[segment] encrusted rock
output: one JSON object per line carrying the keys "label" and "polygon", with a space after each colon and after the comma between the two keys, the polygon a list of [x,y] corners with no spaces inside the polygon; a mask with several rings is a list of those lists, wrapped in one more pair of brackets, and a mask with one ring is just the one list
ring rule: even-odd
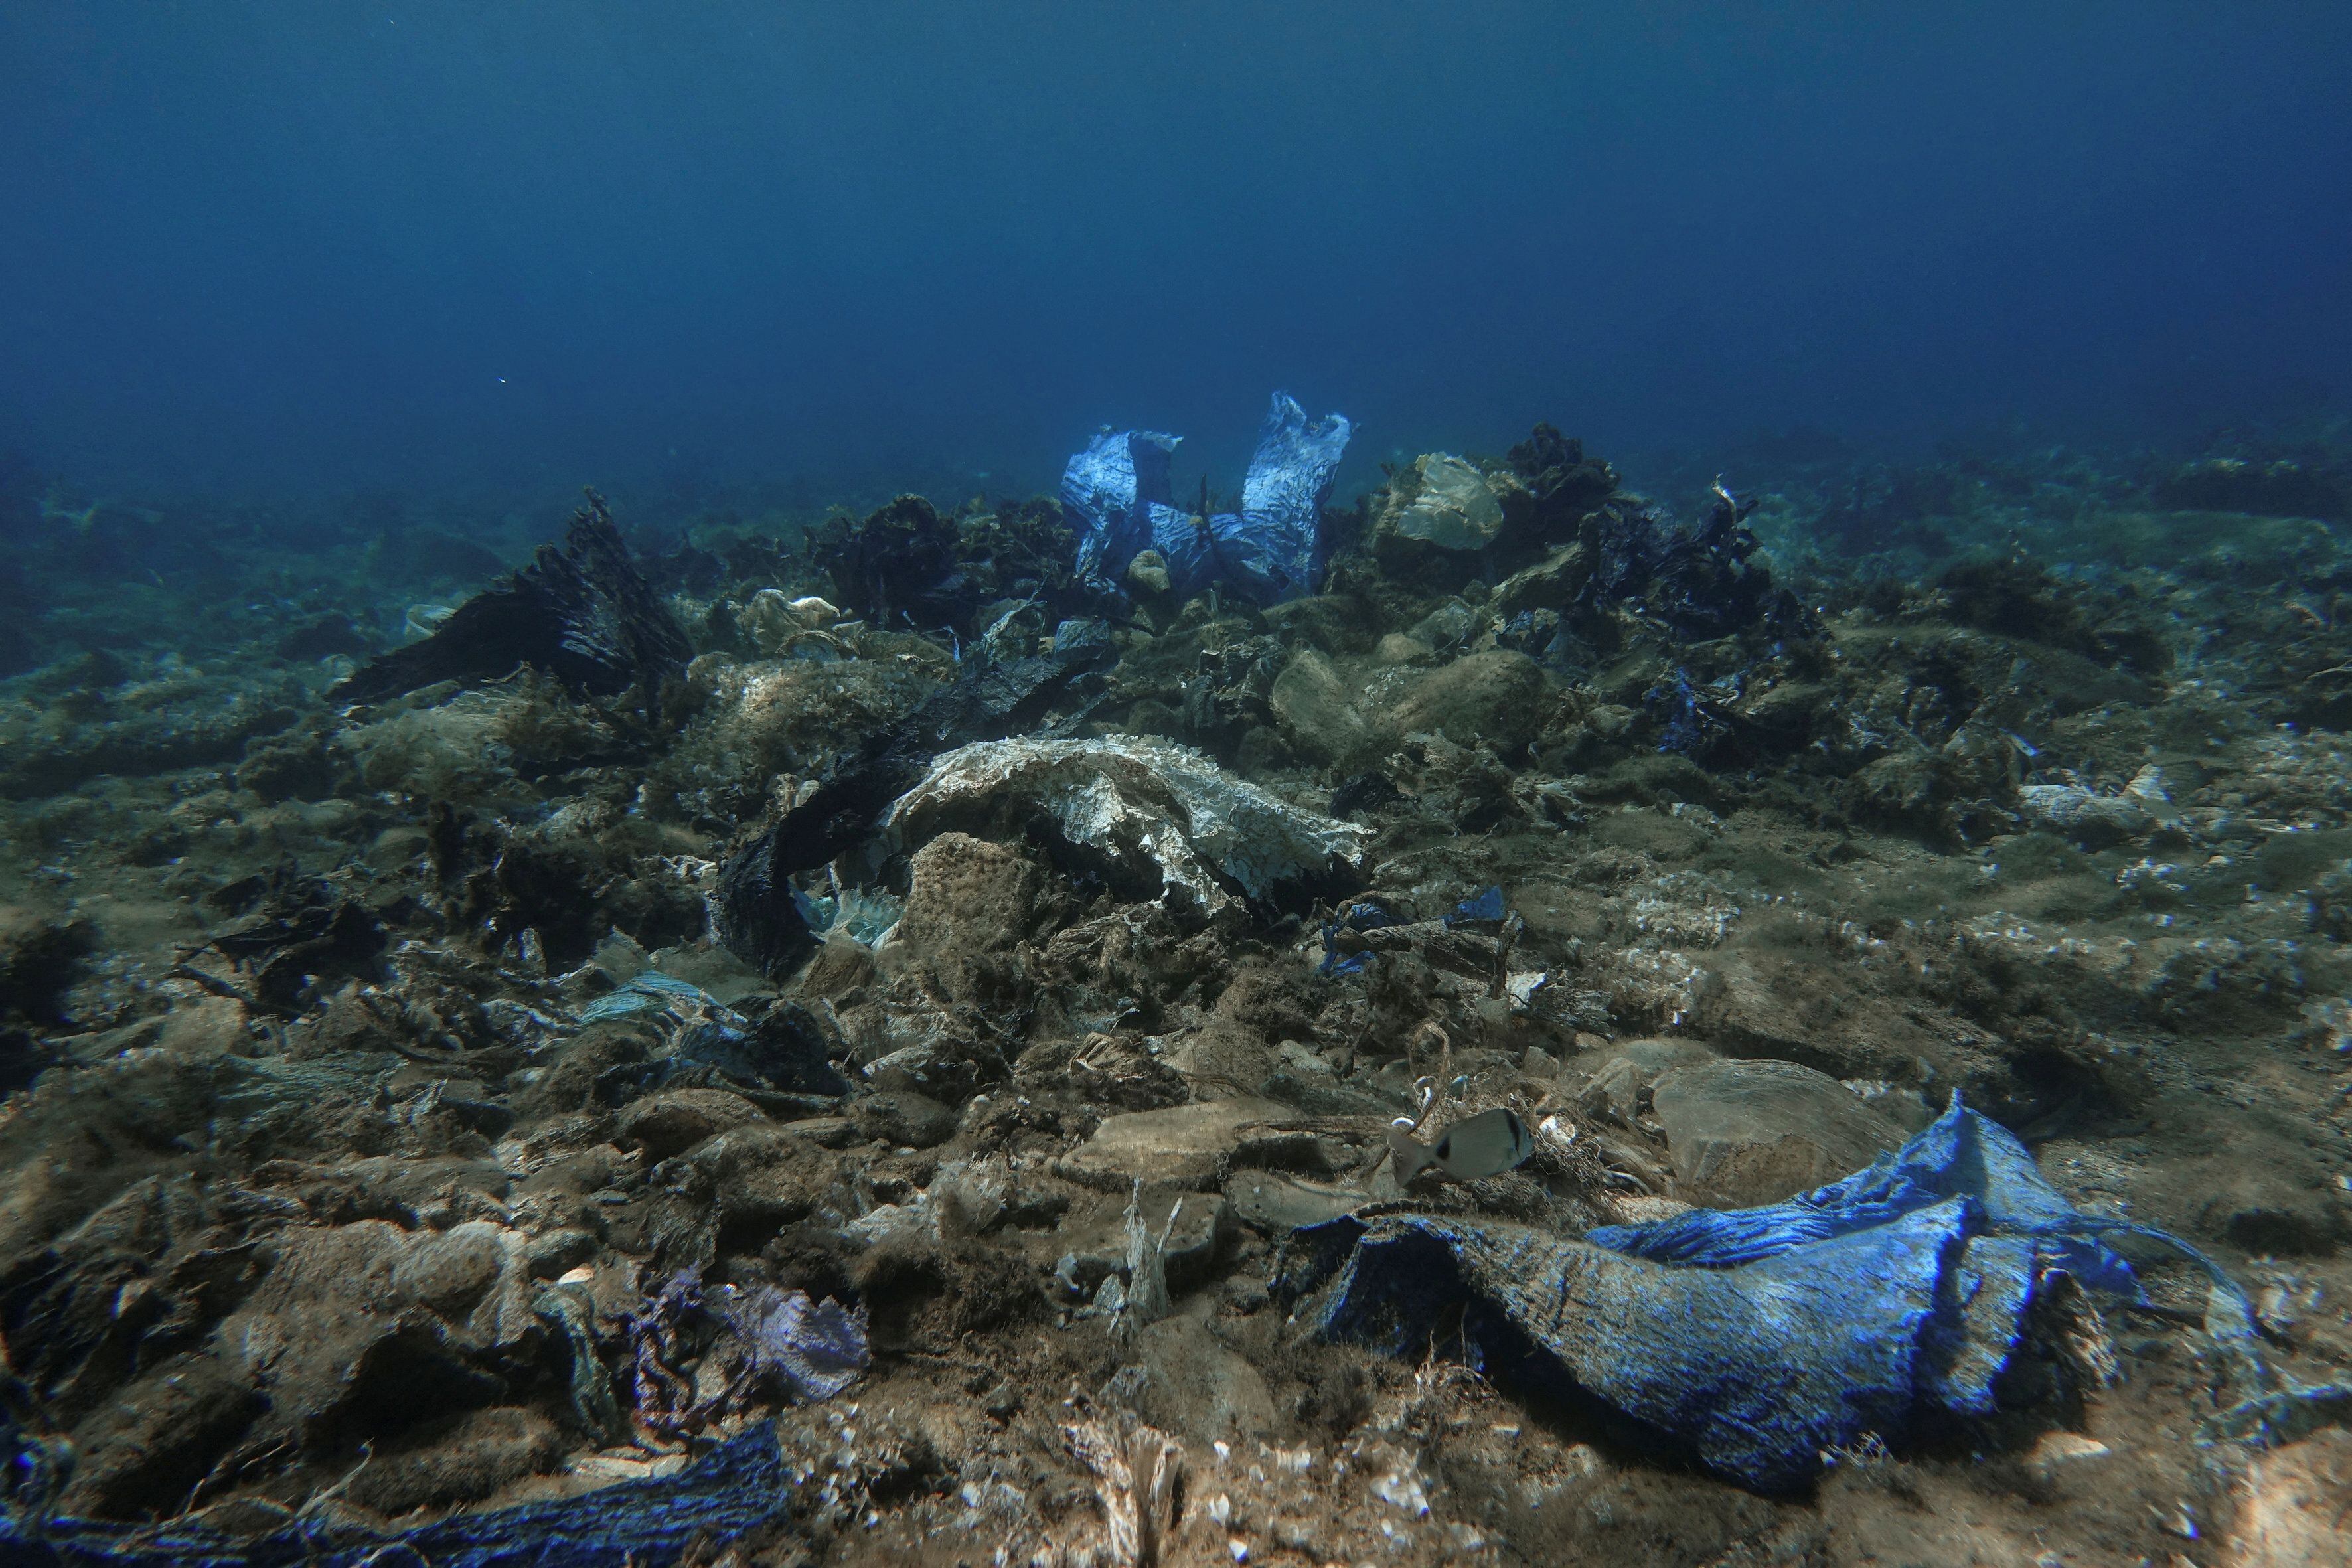
{"label": "encrusted rock", "polygon": [[1746,1207],[1778,1202],[1850,1173],[1903,1142],[1903,1129],[1833,1079],[1811,1068],[1786,1062],[1724,1060],[1677,1068],[1657,1079],[1651,1095],[1655,1114],[1666,1131],[1681,1196],[1714,1207]]}
{"label": "encrusted rock", "polygon": [[1505,754],[1525,748],[1540,732],[1550,706],[1541,668],[1523,653],[1495,649],[1467,656],[1423,677],[1384,717],[1385,726],[1395,734],[1433,731],[1465,746],[1485,742]]}
{"label": "encrusted rock", "polygon": [[1297,1119],[1295,1110],[1273,1101],[1249,1098],[1211,1101],[1105,1118],[1089,1139],[1060,1162],[1061,1172],[1073,1180],[1108,1190],[1122,1190],[1136,1177],[1151,1184],[1206,1191],[1222,1177],[1227,1158],[1250,1129]]}
{"label": "encrusted rock", "polygon": [[717,1088],[689,1088],[666,1091],[632,1103],[622,1115],[619,1129],[622,1135],[643,1144],[656,1160],[681,1153],[716,1134],[762,1120],[761,1110],[742,1096]]}
{"label": "encrusted rock", "polygon": [[927,1096],[909,1090],[895,1090],[864,1097],[851,1103],[847,1115],[861,1133],[872,1140],[896,1145],[927,1149],[945,1142],[956,1131],[957,1114],[953,1109]]}

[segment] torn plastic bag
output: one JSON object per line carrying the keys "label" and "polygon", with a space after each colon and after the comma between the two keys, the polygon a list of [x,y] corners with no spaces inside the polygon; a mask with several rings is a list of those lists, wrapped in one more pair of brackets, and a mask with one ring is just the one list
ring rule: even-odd
{"label": "torn plastic bag", "polygon": [[1074,619],[1060,624],[1048,652],[1003,662],[969,652],[953,683],[934,692],[904,719],[875,732],[829,767],[810,795],[724,858],[710,902],[714,936],[737,957],[774,977],[789,973],[814,950],[815,941],[788,879],[825,864],[865,840],[893,801],[922,778],[936,754],[975,742],[996,739],[1035,726],[1061,701],[1071,705],[1046,734],[1072,725],[1100,699],[1077,692],[1078,684],[1116,653],[1100,621]]}
{"label": "torn plastic bag", "polygon": [[2130,1237],[2168,1246],[2207,1269],[2214,1281],[2208,1329],[2242,1348],[2254,1331],[2246,1299],[2209,1259],[2158,1232],[2074,1211],[2044,1180],[2011,1134],[1958,1103],[1936,1123],[1863,1173],[1787,1203],[1738,1212],[1696,1211],[1656,1225],[1603,1228],[1583,1242],[1480,1218],[1413,1215],[1339,1219],[1298,1233],[1311,1258],[1301,1285],[1339,1271],[1317,1321],[1323,1334],[1420,1356],[1435,1332],[1458,1335],[1458,1349],[1496,1379],[1601,1413],[1637,1441],[1692,1457],[1738,1483],[1773,1493],[1802,1486],[1822,1471],[1826,1452],[1875,1437],[1896,1443],[1941,1418],[1991,1415],[2003,1373],[2030,1332],[2037,1305],[2078,1284],[2140,1301],[2139,1281],[2106,1241]]}
{"label": "torn plastic bag", "polygon": [[143,1525],[54,1517],[38,1526],[13,1513],[0,1518],[0,1562],[69,1568],[656,1568],[675,1563],[698,1539],[715,1547],[785,1515],[792,1502],[791,1483],[772,1424],[761,1423],[715,1449],[673,1477],[620,1483],[575,1497],[447,1518],[402,1533],[385,1535],[337,1526],[297,1524],[257,1539],[232,1538],[193,1519]]}
{"label": "torn plastic bag", "polygon": [[1079,524],[1079,574],[1107,587],[1114,587],[1136,554],[1148,546],[1166,559],[1172,591],[1185,598],[1217,584],[1244,598],[1270,604],[1312,592],[1324,564],[1320,512],[1352,428],[1338,413],[1312,422],[1288,395],[1276,393],[1244,481],[1241,514],[1195,515],[1173,504],[1169,468],[1179,438],[1154,432],[1102,432],[1067,465],[1063,486],[1064,501]]}
{"label": "torn plastic bag", "polygon": [[1181,438],[1154,432],[1105,430],[1069,462],[1061,486],[1065,504],[1082,522],[1076,562],[1079,576],[1108,585],[1116,582],[1132,558],[1152,543],[1151,507],[1173,508],[1171,475],[1172,453]]}

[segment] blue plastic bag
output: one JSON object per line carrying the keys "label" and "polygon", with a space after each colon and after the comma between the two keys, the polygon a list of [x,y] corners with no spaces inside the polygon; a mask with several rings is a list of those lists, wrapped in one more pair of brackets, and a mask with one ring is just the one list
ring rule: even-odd
{"label": "blue plastic bag", "polygon": [[720,1446],[673,1477],[621,1483],[572,1498],[451,1517],[391,1536],[298,1524],[249,1541],[234,1539],[185,1521],[146,1525],[53,1518],[39,1527],[15,1516],[0,1515],[0,1563],[86,1568],[665,1568],[698,1539],[717,1546],[786,1514],[793,1503],[793,1486],[772,1425],[763,1422]]}
{"label": "blue plastic bag", "polygon": [[1115,588],[1137,553],[1155,549],[1167,563],[1172,591],[1184,598],[1215,585],[1239,598],[1267,605],[1313,592],[1325,564],[1320,512],[1352,428],[1338,413],[1311,422],[1294,398],[1276,393],[1245,479],[1241,513],[1199,517],[1174,505],[1170,468],[1179,438],[1157,432],[1105,430],[1069,462],[1063,482],[1063,500],[1078,525],[1078,574],[1103,588]]}
{"label": "blue plastic bag", "polygon": [[2206,1324],[2252,1394],[2217,1426],[2218,1436],[2265,1437],[2352,1405],[2345,1389],[2284,1386],[2261,1363],[2251,1303],[2218,1265],[2184,1243],[2147,1227],[2077,1211],[2043,1179],[2023,1145],[1955,1099],[1944,1117],[1867,1170],[1784,1203],[1742,1211],[1695,1210],[1656,1224],[1599,1228],[1582,1241],[1480,1217],[1411,1214],[1334,1220],[1297,1233],[1308,1258],[1295,1289],[1337,1277],[1317,1319],[1323,1334],[1418,1357],[1440,1332],[1489,1374],[1599,1413],[1635,1440],[1690,1455],[1727,1478],[1764,1491],[1787,1491],[1815,1478],[1834,1451],[1876,1438],[1897,1443],[1936,1419],[1991,1415],[2000,1377],[2028,1333],[2032,1310],[2063,1279],[2132,1304],[2146,1298],[2117,1242],[2159,1247],[2196,1263],[2211,1280]]}

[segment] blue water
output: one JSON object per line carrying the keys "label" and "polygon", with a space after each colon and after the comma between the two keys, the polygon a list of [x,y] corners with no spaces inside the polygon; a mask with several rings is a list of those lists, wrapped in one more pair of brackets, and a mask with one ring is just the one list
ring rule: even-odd
{"label": "blue water", "polygon": [[310,0],[18,0],[0,16],[0,448],[79,484],[188,488],[505,486],[553,494],[577,483],[1039,489],[1099,423],[1182,430],[1197,464],[1236,475],[1271,388],[1359,422],[1343,495],[1383,460],[1439,446],[1497,450],[1544,416],[1608,452],[1701,448],[1758,428],[1813,425],[1861,441],[1924,442],[2007,421],[2071,437],[2140,442],[2340,405],[2352,357],[2352,8],[2339,4],[1850,5],[781,4],[316,4]]}

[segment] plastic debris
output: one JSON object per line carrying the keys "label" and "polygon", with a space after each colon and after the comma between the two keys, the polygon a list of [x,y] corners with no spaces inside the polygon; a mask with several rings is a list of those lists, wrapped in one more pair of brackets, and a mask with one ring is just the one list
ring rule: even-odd
{"label": "plastic debris", "polygon": [[908,848],[944,832],[1002,819],[1008,807],[1027,814],[1065,847],[1108,870],[1141,898],[1171,895],[1201,912],[1213,914],[1244,899],[1265,903],[1286,891],[1311,893],[1352,877],[1370,831],[1294,806],[1224,771],[1193,749],[1154,737],[1117,736],[1088,740],[1015,740],[965,747],[940,756],[928,773],[891,807],[886,826]]}
{"label": "plastic debris", "polygon": [[690,1010],[719,1010],[720,1005],[698,986],[654,970],[644,971],[614,991],[599,997],[582,1009],[578,1016],[583,1025],[646,1013],[677,1012],[682,1007]]}
{"label": "plastic debris", "polygon": [[1507,909],[1504,892],[1499,885],[1491,885],[1478,894],[1457,904],[1454,910],[1444,917],[1444,924],[1450,929],[1481,926],[1497,926],[1505,919]]}
{"label": "plastic debris", "polygon": [[0,1515],[0,1558],[13,1563],[110,1568],[653,1568],[675,1563],[698,1540],[717,1546],[786,1515],[795,1498],[773,1428],[763,1423],[722,1444],[675,1476],[618,1483],[578,1497],[450,1517],[409,1531],[387,1534],[301,1521],[256,1539],[208,1528],[199,1515],[154,1525],[53,1517],[36,1526],[14,1515]]}
{"label": "plastic debris", "polygon": [[815,942],[789,878],[824,865],[868,837],[891,802],[920,780],[939,752],[1039,724],[1057,701],[1073,696],[1073,685],[1107,658],[1110,647],[1098,622],[1080,621],[1058,626],[1051,651],[1005,663],[980,657],[967,661],[954,684],[935,692],[902,721],[873,735],[827,770],[813,793],[723,861],[710,907],[713,934],[736,956],[772,974],[788,972],[808,955]]}
{"label": "plastic debris", "polygon": [[1111,1421],[1089,1421],[1064,1428],[1071,1453],[1092,1475],[1105,1520],[1105,1553],[1114,1568],[1150,1568],[1160,1560],[1161,1542],[1175,1528],[1184,1449],[1172,1437],[1122,1413]]}
{"label": "plastic debris", "polygon": [[1482,474],[1464,459],[1445,454],[1425,454],[1415,461],[1420,488],[1412,502],[1399,513],[1393,527],[1398,534],[1450,550],[1480,550],[1494,542],[1504,528],[1504,515],[1500,504]]}
{"label": "plastic debris", "polygon": [[[721,1417],[742,1408],[767,1386],[805,1400],[825,1400],[845,1388],[870,1363],[865,1314],[830,1300],[815,1303],[803,1292],[762,1285],[747,1291],[732,1286],[706,1289],[698,1268],[689,1267],[668,1278],[621,1326],[634,1360],[634,1402],[636,1419],[646,1430],[665,1437],[703,1430]],[[720,1385],[697,1397],[698,1382],[685,1368],[713,1326],[728,1328],[741,1343],[742,1352]]]}
{"label": "plastic debris", "polygon": [[1322,926],[1324,954],[1318,972],[1327,974],[1357,974],[1368,968],[1374,955],[1370,952],[1342,952],[1339,942],[1341,932],[1359,932],[1383,928],[1398,923],[1394,916],[1376,903],[1354,902],[1346,905]]}
{"label": "plastic debris", "polygon": [[1300,1233],[1317,1257],[1308,1275],[1339,1273],[1318,1320],[1322,1333],[1419,1356],[1432,1324],[1460,1322],[1455,1349],[1492,1377],[1600,1404],[1622,1418],[1632,1436],[1690,1454],[1735,1481],[1769,1492],[1800,1487],[1821,1471],[1824,1453],[1874,1438],[1900,1442],[1927,1415],[1988,1415],[1995,1408],[1996,1381],[2030,1330],[2029,1312],[2078,1285],[2137,1302],[2141,1287],[2110,1240],[2131,1237],[2168,1247],[2210,1271],[2215,1283],[2208,1328],[2224,1342],[2244,1347],[2254,1331],[2247,1300],[2210,1259],[2158,1231],[2074,1211],[2043,1179],[2014,1137],[1958,1103],[1928,1129],[1858,1174],[1786,1203],[1739,1212],[1695,1211],[1654,1225],[1603,1228],[1580,1242],[1501,1222],[1420,1215],[1339,1219]]}
{"label": "plastic debris", "polygon": [[843,1392],[871,1363],[864,1310],[853,1310],[830,1300],[815,1301],[805,1292],[762,1284],[746,1291],[729,1286],[716,1293],[711,1310],[737,1334],[749,1351],[748,1378],[771,1381],[799,1400],[822,1401]]}
{"label": "plastic debris", "polygon": [[1310,422],[1296,400],[1277,392],[1248,469],[1239,514],[1190,513],[1175,506],[1169,476],[1172,454],[1181,438],[1154,432],[1101,432],[1069,464],[1063,482],[1063,501],[1078,523],[1077,570],[1107,590],[1115,587],[1137,555],[1149,548],[1161,557],[1172,592],[1185,598],[1214,585],[1256,603],[1275,603],[1314,591],[1325,562],[1320,512],[1352,428],[1338,413]]}
{"label": "plastic debris", "polygon": [[1081,520],[1076,564],[1081,576],[1108,584],[1116,581],[1137,554],[1152,546],[1152,508],[1174,510],[1170,465],[1180,437],[1147,431],[1113,432],[1107,428],[1096,435],[1086,450],[1070,458],[1061,488],[1065,506]]}
{"label": "plastic debris", "polygon": [[381,656],[334,688],[330,696],[341,702],[378,701],[445,680],[473,684],[501,679],[530,664],[577,692],[611,696],[635,689],[649,697],[664,677],[682,669],[692,650],[681,628],[634,563],[603,499],[592,490],[573,519],[562,550],[543,544],[531,563],[457,607],[425,639]]}
{"label": "plastic debris", "polygon": [[794,890],[795,904],[811,931],[822,940],[838,933],[868,947],[878,945],[896,926],[903,910],[904,901],[878,889],[851,887],[829,896],[813,897]]}

